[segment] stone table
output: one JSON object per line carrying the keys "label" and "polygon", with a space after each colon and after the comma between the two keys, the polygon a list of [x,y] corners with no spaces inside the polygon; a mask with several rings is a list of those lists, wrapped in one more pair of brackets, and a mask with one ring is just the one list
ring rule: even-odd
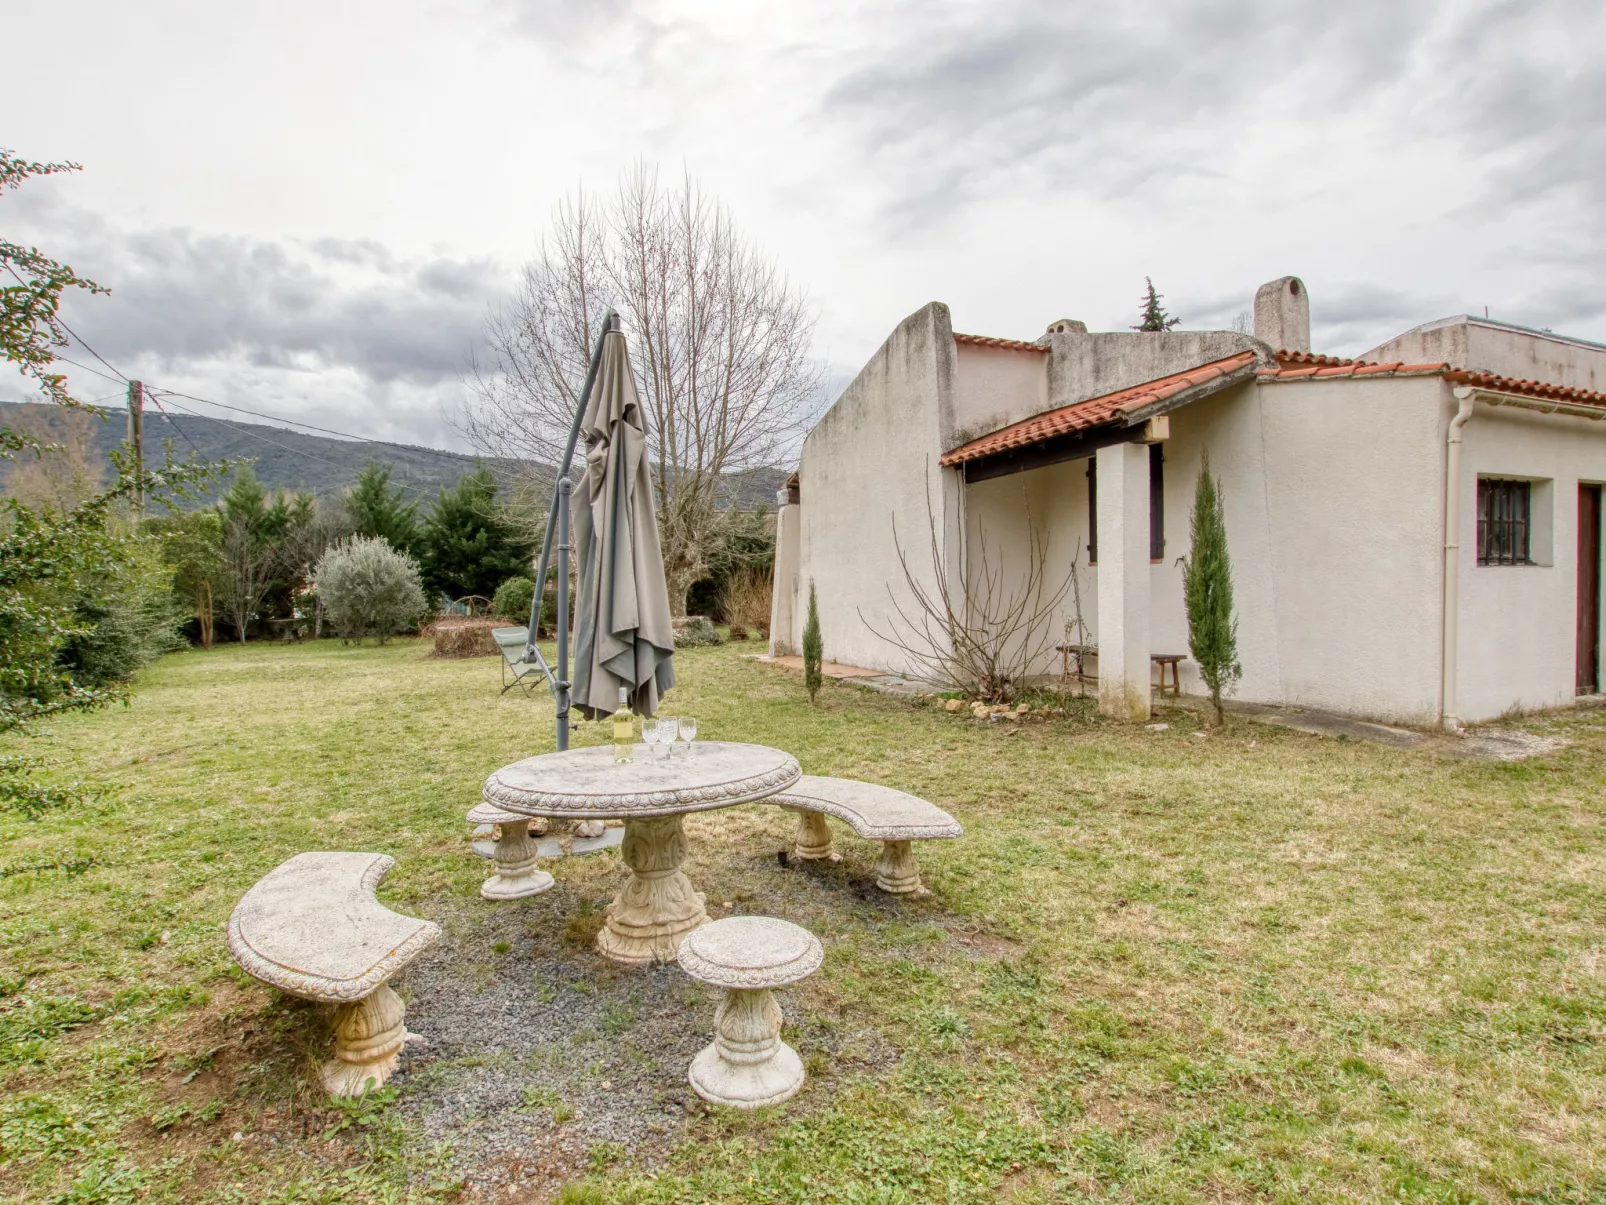
{"label": "stone table", "polygon": [[498,770],[487,779],[482,796],[487,803],[519,815],[593,820],[624,819],[625,831],[621,853],[631,874],[609,907],[597,948],[612,960],[631,965],[675,961],[681,939],[708,920],[704,894],[697,892],[680,868],[687,847],[681,819],[685,813],[745,804],[783,791],[801,779],[801,769],[792,755],[764,746],[723,742],[699,742],[665,757],[638,743],[632,762],[615,765],[612,745],[570,750],[529,758]]}

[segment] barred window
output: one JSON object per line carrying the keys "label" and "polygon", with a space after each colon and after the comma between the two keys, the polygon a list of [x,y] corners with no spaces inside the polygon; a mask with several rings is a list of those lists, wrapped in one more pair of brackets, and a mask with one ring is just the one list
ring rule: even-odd
{"label": "barred window", "polygon": [[1530,481],[1479,478],[1477,486],[1477,564],[1482,565],[1525,565],[1533,563],[1530,555],[1531,509]]}

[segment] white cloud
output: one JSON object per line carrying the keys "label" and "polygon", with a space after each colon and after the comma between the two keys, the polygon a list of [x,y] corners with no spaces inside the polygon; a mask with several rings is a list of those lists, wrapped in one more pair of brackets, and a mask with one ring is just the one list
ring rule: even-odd
{"label": "white cloud", "polygon": [[1116,329],[1131,323],[1143,277],[1150,274],[1188,325],[1229,324],[1261,281],[1292,271],[1311,286],[1316,341],[1325,351],[1357,352],[1410,325],[1464,310],[1606,338],[1606,70],[1592,51],[1606,40],[1606,9],[1577,0],[1466,3],[1227,0],[1184,6],[1009,0],[899,0],[874,7],[827,0],[768,7],[727,0],[489,0],[380,8],[357,0],[250,0],[200,11],[175,0],[129,8],[106,0],[64,0],[7,17],[14,35],[72,56],[75,86],[56,88],[50,55],[14,64],[13,90],[53,101],[21,109],[6,136],[31,157],[77,157],[86,173],[0,200],[0,217],[115,287],[113,297],[75,305],[70,320],[119,365],[228,401],[250,396],[335,427],[410,439],[450,439],[444,416],[485,304],[528,252],[552,202],[579,182],[606,189],[638,157],[694,171],[821,306],[817,353],[850,374],[902,316],[934,297],[949,301],[963,330],[1030,337],[1061,315]]}

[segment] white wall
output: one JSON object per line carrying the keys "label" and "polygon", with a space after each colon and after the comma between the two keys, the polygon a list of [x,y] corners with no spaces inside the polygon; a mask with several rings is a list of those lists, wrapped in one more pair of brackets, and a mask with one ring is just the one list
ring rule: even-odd
{"label": "white wall", "polygon": [[897,615],[895,601],[911,614],[915,610],[897,555],[901,544],[916,575],[934,589],[935,579],[929,521],[935,520],[940,556],[946,564],[958,541],[959,505],[957,473],[938,467],[944,424],[951,408],[956,356],[948,308],[934,302],[903,321],[806,438],[800,468],[799,604],[794,610],[792,644],[800,647],[810,580],[815,583],[826,657],[837,662],[916,675],[922,668],[875,631],[903,638],[908,635]]}
{"label": "white wall", "polygon": [[949,431],[945,432],[945,450],[1049,409],[1047,390],[1048,353],[957,343],[957,360]]}
{"label": "white wall", "polygon": [[1439,377],[1406,377],[1258,384],[1264,454],[1265,507],[1271,533],[1271,572],[1275,588],[1282,700],[1397,721],[1434,724],[1439,713],[1445,389]]}
{"label": "white wall", "polygon": [[[1575,696],[1578,484],[1606,482],[1606,423],[1479,404],[1463,430],[1460,536],[1460,593],[1459,712],[1468,722],[1496,717],[1511,707],[1536,708],[1570,704]],[[1534,548],[1535,560],[1551,562],[1529,566],[1480,566],[1476,564],[1476,483],[1479,476],[1533,479],[1530,496],[1536,513],[1542,502],[1550,508],[1547,546]],[[1544,525],[1535,512],[1536,537]]]}

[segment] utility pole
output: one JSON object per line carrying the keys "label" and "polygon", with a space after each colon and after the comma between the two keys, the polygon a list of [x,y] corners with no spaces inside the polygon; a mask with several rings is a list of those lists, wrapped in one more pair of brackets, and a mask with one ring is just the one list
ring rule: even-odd
{"label": "utility pole", "polygon": [[143,429],[143,384],[136,379],[128,382],[127,405],[128,429],[127,440],[132,450],[135,483],[131,501],[131,509],[136,522],[142,517],[144,500]]}

